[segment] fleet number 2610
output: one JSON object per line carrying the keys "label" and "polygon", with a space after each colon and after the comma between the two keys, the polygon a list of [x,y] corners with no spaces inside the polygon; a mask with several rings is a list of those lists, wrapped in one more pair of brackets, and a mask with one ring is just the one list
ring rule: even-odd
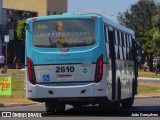
{"label": "fleet number 2610", "polygon": [[75,70],[74,66],[57,66],[56,69],[56,73],[70,72],[74,72]]}

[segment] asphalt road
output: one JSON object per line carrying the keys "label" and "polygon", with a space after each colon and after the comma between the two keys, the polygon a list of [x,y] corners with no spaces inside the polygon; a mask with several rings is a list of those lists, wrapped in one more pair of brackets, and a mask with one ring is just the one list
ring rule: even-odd
{"label": "asphalt road", "polygon": [[[71,106],[67,105],[66,108],[66,112],[62,113],[55,114],[47,113],[45,111],[45,107],[43,103],[35,104],[37,105],[28,106],[14,107],[0,108],[0,111],[10,111],[19,113],[27,111],[27,112],[32,113],[42,113],[43,118],[49,118],[55,117],[54,120],[58,119],[61,117],[62,119],[67,118],[70,120],[71,120],[75,117],[79,118],[78,119],[78,120],[84,118],[88,120],[90,120],[86,118],[94,117],[94,119],[93,120],[98,117],[101,117],[101,119],[105,119],[107,116],[107,120],[109,117],[109,119],[115,117],[113,118],[116,118],[111,120],[115,120],[120,117],[124,117],[125,119],[128,117],[133,118],[132,115],[140,115],[138,116],[142,117],[142,115],[150,114],[154,115],[158,115],[159,117],[154,117],[154,119],[160,117],[160,102],[160,98],[144,98],[138,99],[140,98],[136,99],[135,100],[133,107],[129,109],[122,109],[121,107],[121,111],[116,111],[112,112],[100,109],[98,106],[86,106],[79,108],[74,108]],[[144,118],[149,117],[147,116],[143,116]],[[31,118],[30,118],[31,120],[33,119]],[[49,119],[45,119],[47,120]],[[123,118],[122,120],[124,120]]]}

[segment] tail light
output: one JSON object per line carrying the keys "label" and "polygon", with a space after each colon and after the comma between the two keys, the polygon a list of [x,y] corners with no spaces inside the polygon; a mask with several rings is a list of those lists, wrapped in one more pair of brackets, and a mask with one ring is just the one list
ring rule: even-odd
{"label": "tail light", "polygon": [[96,83],[100,82],[103,76],[103,55],[101,55],[97,60],[96,68],[95,77],[95,83]]}
{"label": "tail light", "polygon": [[96,19],[98,17],[96,16],[92,16],[90,17]]}
{"label": "tail light", "polygon": [[27,58],[27,65],[28,73],[29,81],[33,84],[37,83],[36,82],[34,68],[33,63],[31,59],[29,58]]}
{"label": "tail light", "polygon": [[31,18],[31,20],[37,20],[37,18]]}

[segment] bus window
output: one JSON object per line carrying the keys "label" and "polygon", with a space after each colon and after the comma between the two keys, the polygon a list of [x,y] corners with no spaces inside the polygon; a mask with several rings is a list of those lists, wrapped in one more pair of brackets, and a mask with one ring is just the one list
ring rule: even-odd
{"label": "bus window", "polygon": [[128,49],[130,46],[129,43],[130,45],[129,40],[129,35],[127,35],[127,45]]}
{"label": "bus window", "polygon": [[130,48],[130,60],[133,60],[133,50],[134,49]]}
{"label": "bus window", "polygon": [[115,59],[119,59],[119,54],[118,49],[118,45],[115,45]]}
{"label": "bus window", "polygon": [[125,46],[125,44],[124,41],[125,43],[124,39],[124,35],[121,31],[121,33],[122,45],[123,46]]}
{"label": "bus window", "polygon": [[123,56],[122,47],[122,43],[121,32],[119,32],[119,51],[120,59],[123,60]]}
{"label": "bus window", "polygon": [[114,50],[112,46],[114,44],[110,44],[113,43],[114,38],[115,40],[113,29],[110,25],[109,27],[108,33],[109,43],[109,51],[110,49],[109,54],[109,58],[113,58],[112,55],[113,57],[113,52]]}
{"label": "bus window", "polygon": [[108,33],[109,35],[108,31],[109,33],[108,28],[106,25],[105,30],[105,35],[106,47],[107,58],[108,58],[110,57],[109,53],[110,55],[109,44],[109,38]]}
{"label": "bus window", "polygon": [[126,47],[123,47],[123,59],[126,60]]}
{"label": "bus window", "polygon": [[89,19],[67,19],[63,20],[63,19],[61,20],[54,20],[40,21],[34,22],[33,27],[33,45],[37,47],[43,47],[47,48],[52,47],[56,48],[69,47],[80,47],[92,45],[95,43],[95,20]]}
{"label": "bus window", "polygon": [[108,28],[109,27],[105,26],[105,35],[106,41],[109,41],[108,32]]}
{"label": "bus window", "polygon": [[115,31],[115,44],[119,45],[118,44],[118,37],[116,29]]}
{"label": "bus window", "polygon": [[126,60],[129,60],[129,55],[130,57],[129,53],[130,54],[129,50],[129,46],[128,35],[126,33],[125,36],[126,40],[125,38],[126,44]]}
{"label": "bus window", "polygon": [[120,58],[117,56],[119,56],[118,52],[119,54],[118,49],[118,42],[117,31],[115,30],[114,34],[115,32],[115,59],[116,59]]}
{"label": "bus window", "polygon": [[126,60],[126,46],[125,48],[126,44],[125,39],[125,34],[123,33],[121,33],[122,45],[123,58],[123,60]]}
{"label": "bus window", "polygon": [[122,32],[123,36],[123,46],[126,46],[126,35],[123,33]]}
{"label": "bus window", "polygon": [[119,45],[123,46],[122,45],[122,39],[121,32],[119,32]]}
{"label": "bus window", "polygon": [[127,47],[127,60],[130,60],[130,48]]}
{"label": "bus window", "polygon": [[130,35],[129,38],[130,48],[132,48],[132,37]]}
{"label": "bus window", "polygon": [[120,38],[119,31],[117,31],[117,37],[118,45],[120,45]]}
{"label": "bus window", "polygon": [[129,47],[129,38],[127,34],[126,35],[126,47]]}
{"label": "bus window", "polygon": [[119,46],[119,49],[120,59],[123,60],[123,55],[122,46]]}

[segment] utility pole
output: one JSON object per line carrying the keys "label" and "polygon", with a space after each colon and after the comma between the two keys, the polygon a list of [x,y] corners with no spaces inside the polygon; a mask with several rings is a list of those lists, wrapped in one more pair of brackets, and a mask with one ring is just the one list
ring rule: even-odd
{"label": "utility pole", "polygon": [[5,39],[4,40],[6,43],[6,67],[7,65],[7,53],[8,53],[7,49],[7,45],[9,41],[9,35],[5,35]]}
{"label": "utility pole", "polygon": [[8,56],[7,52],[8,53],[7,49],[7,45],[9,41],[9,35],[5,35],[4,41],[6,42],[6,64],[4,68],[4,73],[7,73],[7,66],[8,68],[7,63],[7,54]]}

